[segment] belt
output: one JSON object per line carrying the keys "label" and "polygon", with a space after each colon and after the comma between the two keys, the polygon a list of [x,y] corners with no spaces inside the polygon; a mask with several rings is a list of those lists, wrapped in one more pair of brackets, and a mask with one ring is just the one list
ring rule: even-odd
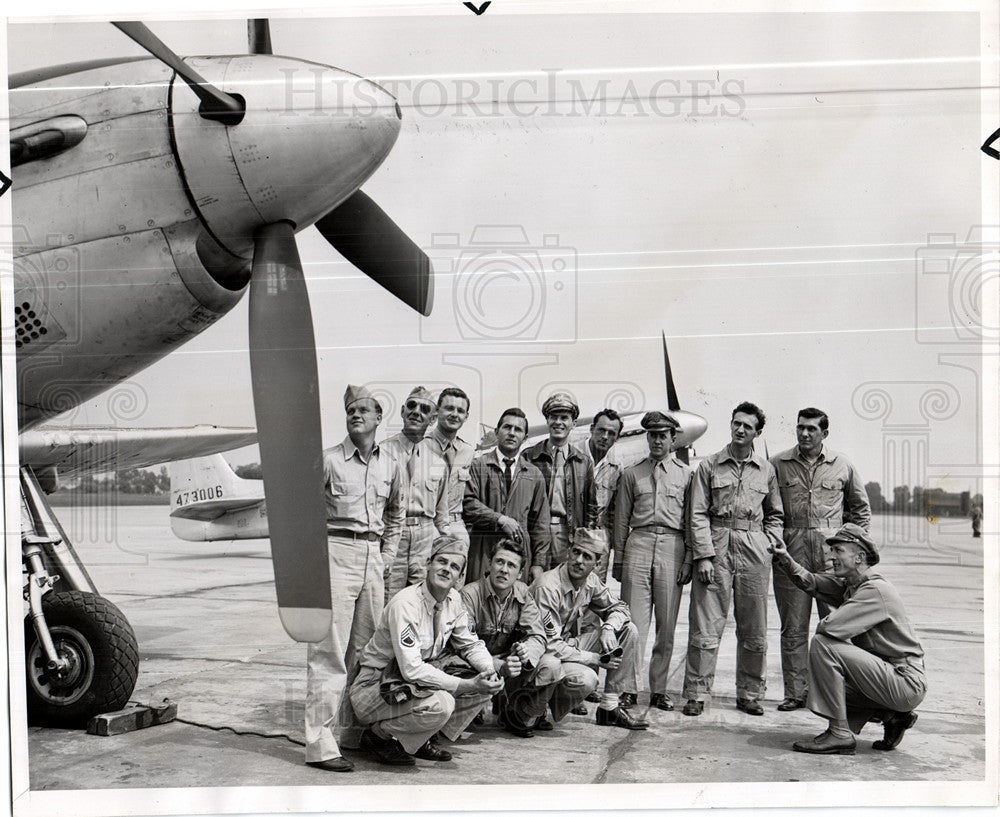
{"label": "belt", "polygon": [[404,521],[405,526],[418,526],[424,523],[433,521],[429,517],[423,516],[415,516],[407,516]]}
{"label": "belt", "polygon": [[568,524],[566,517],[551,516],[550,525],[564,525]]}
{"label": "belt", "polygon": [[724,527],[739,531],[762,531],[762,527],[761,523],[748,519],[736,519],[728,517],[721,517],[711,516],[711,526]]}
{"label": "belt", "polygon": [[658,534],[683,535],[683,531],[668,526],[658,525],[647,525],[634,528],[632,530],[638,530],[647,531]]}
{"label": "belt", "polygon": [[463,518],[461,513],[451,513],[449,519],[450,517],[450,521],[459,521]]}
{"label": "belt", "polygon": [[829,517],[816,517],[810,516],[804,517],[800,517],[786,521],[785,527],[789,529],[807,529],[830,528],[839,528],[842,524],[842,516],[838,515]]}
{"label": "belt", "polygon": [[327,528],[327,535],[352,539],[356,541],[379,542],[381,539],[381,535],[370,532],[359,533],[345,529],[335,528]]}

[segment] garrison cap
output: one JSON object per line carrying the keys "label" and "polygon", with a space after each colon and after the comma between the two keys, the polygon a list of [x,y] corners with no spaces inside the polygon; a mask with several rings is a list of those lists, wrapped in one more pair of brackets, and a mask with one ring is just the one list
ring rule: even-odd
{"label": "garrison cap", "polygon": [[463,559],[467,558],[468,552],[468,546],[463,540],[449,534],[445,534],[437,537],[432,543],[430,559],[432,559],[438,555],[444,554],[461,555]]}
{"label": "garrison cap", "polygon": [[371,399],[375,404],[380,412],[383,410],[381,404],[377,401],[369,390],[364,386],[355,386],[349,384],[346,389],[344,397],[344,401],[345,411],[352,404],[357,401],[363,399]]}
{"label": "garrison cap", "polygon": [[545,400],[541,408],[543,416],[548,417],[550,413],[557,411],[569,411],[572,415],[574,420],[578,418],[580,412],[579,407],[571,395],[566,392],[555,392]]}
{"label": "garrison cap", "polygon": [[572,546],[591,553],[598,559],[608,553],[608,548],[607,533],[604,529],[588,528],[576,528]]}
{"label": "garrison cap", "polygon": [[433,406],[435,402],[430,392],[424,387],[421,385],[413,388],[407,397],[407,401],[412,400],[410,399],[424,401]]}
{"label": "garrison cap", "polygon": [[826,538],[827,544],[842,543],[854,543],[860,547],[866,552],[869,565],[876,565],[880,559],[878,552],[879,546],[864,529],[853,523],[847,523],[842,526],[831,536]]}
{"label": "garrison cap", "polygon": [[650,411],[643,416],[640,422],[641,427],[647,431],[667,431],[676,432],[680,427],[677,421],[673,417],[658,411]]}

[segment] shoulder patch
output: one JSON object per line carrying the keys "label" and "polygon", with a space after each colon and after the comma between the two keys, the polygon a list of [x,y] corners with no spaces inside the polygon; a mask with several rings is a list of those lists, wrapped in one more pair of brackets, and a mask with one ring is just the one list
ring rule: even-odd
{"label": "shoulder patch", "polygon": [[416,646],[417,642],[416,634],[411,625],[407,624],[400,634],[399,638],[401,645],[407,648],[412,648]]}
{"label": "shoulder patch", "polygon": [[552,617],[550,613],[546,612],[543,616],[543,621],[544,627],[547,633],[555,633],[557,629],[555,622]]}

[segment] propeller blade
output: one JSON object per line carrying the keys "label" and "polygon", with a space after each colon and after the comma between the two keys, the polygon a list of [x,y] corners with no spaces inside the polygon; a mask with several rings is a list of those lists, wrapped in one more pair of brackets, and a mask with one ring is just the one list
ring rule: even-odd
{"label": "propeller blade", "polygon": [[672,371],[665,337],[665,333],[661,332],[663,343],[664,368],[665,374],[668,404],[669,410],[674,411],[681,409],[672,376]]}
{"label": "propeller blade", "polygon": [[117,21],[114,25],[152,55],[176,72],[191,88],[201,101],[199,112],[203,118],[219,121],[228,126],[236,125],[244,118],[246,107],[242,98],[224,93],[206,80],[196,71],[187,64],[153,33],[144,23],[137,21]]}
{"label": "propeller blade", "polygon": [[256,233],[249,306],[249,341],[253,394],[279,612],[284,629],[297,641],[319,641],[328,634],[331,624],[331,611],[317,363],[312,320],[306,284],[295,242],[294,230],[290,222],[279,222],[263,227]]}
{"label": "propeller blade", "polygon": [[269,55],[273,54],[269,26],[269,21],[266,19],[252,19],[248,21],[248,41],[250,54],[262,54]]}
{"label": "propeller blade", "polygon": [[370,197],[358,190],[336,208],[316,222],[317,229],[343,256],[365,274],[416,311],[425,316],[431,313],[433,298],[433,281],[428,257],[392,220]]}

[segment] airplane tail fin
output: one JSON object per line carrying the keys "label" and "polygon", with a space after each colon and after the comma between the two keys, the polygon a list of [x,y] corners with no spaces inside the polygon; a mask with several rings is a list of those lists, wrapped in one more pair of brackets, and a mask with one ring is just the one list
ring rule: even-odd
{"label": "airplane tail fin", "polygon": [[259,480],[238,477],[220,453],[211,456],[172,462],[168,466],[171,488],[171,526],[175,534],[181,538],[192,541],[239,538],[254,538],[263,534],[254,530],[255,536],[250,536],[251,531],[235,529],[222,518],[233,520],[236,513],[257,508],[263,504],[263,483]]}

